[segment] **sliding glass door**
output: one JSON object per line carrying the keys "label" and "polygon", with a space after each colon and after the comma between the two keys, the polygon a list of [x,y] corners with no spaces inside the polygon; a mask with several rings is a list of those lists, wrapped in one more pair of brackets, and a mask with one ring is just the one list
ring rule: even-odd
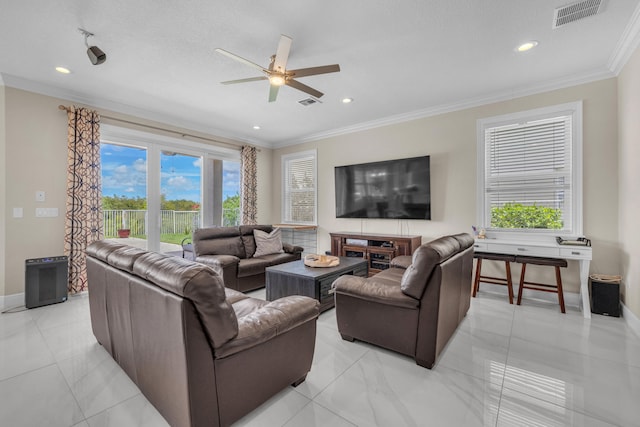
{"label": "sliding glass door", "polygon": [[160,195],[160,252],[168,252],[176,250],[175,245],[179,245],[186,239],[190,239],[192,232],[201,225],[202,187],[202,175],[203,157],[181,154],[174,151],[162,150],[160,161],[161,166]]}
{"label": "sliding glass door", "polygon": [[102,143],[101,148],[102,186],[103,201],[104,235],[105,239],[126,239],[121,242],[147,249],[148,218],[147,201],[147,152],[145,148]]}
{"label": "sliding glass door", "polygon": [[[181,242],[190,239],[195,228],[205,226],[238,225],[240,216],[239,203],[240,184],[239,167],[239,151],[185,141],[175,140],[160,136],[107,126],[103,126],[104,130],[101,140],[103,208],[106,239],[124,239],[123,243],[159,252],[171,252],[181,254]],[[125,131],[123,135],[113,129]]]}

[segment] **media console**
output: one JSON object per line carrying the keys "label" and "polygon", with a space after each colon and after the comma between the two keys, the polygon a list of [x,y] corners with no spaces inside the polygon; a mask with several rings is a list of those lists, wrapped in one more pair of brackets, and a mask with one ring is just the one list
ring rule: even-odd
{"label": "media console", "polygon": [[369,277],[385,269],[389,268],[390,262],[394,257],[404,255],[411,255],[422,244],[422,237],[417,235],[368,234],[364,234],[345,232],[339,232],[335,233],[330,233],[331,239],[331,254],[335,256],[352,257],[362,258],[367,260]]}

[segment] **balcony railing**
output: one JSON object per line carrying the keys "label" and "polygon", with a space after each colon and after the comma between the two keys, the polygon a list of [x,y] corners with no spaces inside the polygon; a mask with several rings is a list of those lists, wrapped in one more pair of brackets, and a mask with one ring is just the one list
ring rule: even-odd
{"label": "balcony railing", "polygon": [[[118,229],[129,229],[131,236],[147,236],[148,210],[103,210],[103,216],[104,222],[103,226],[105,238],[118,237]],[[183,211],[161,210],[161,234],[190,234],[195,229],[199,227],[200,221],[200,211]],[[240,216],[239,209],[223,209],[224,226],[229,226],[238,225]]]}

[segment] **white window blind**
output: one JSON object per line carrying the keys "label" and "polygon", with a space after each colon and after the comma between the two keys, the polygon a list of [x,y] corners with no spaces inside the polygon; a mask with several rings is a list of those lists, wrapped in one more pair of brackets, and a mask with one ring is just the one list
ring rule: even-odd
{"label": "white window blind", "polygon": [[559,106],[555,115],[552,106],[543,114],[536,110],[527,118],[527,112],[517,114],[512,117],[501,117],[483,121],[479,135],[481,141],[483,164],[479,171],[482,184],[481,217],[480,226],[500,232],[506,230],[533,233],[545,232],[556,235],[581,234],[581,159],[581,144],[576,135],[581,109],[577,104],[572,108]]}
{"label": "white window blind", "polygon": [[282,219],[283,223],[308,224],[316,224],[316,151],[308,151],[306,152],[283,156],[282,160],[283,170],[283,202]]}

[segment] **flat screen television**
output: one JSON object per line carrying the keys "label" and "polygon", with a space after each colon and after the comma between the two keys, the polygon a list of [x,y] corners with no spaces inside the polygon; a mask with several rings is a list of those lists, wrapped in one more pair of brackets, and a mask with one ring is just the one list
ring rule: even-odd
{"label": "flat screen television", "polygon": [[430,198],[430,156],[417,157],[335,167],[335,182],[336,218],[359,218],[416,219],[431,219]]}

